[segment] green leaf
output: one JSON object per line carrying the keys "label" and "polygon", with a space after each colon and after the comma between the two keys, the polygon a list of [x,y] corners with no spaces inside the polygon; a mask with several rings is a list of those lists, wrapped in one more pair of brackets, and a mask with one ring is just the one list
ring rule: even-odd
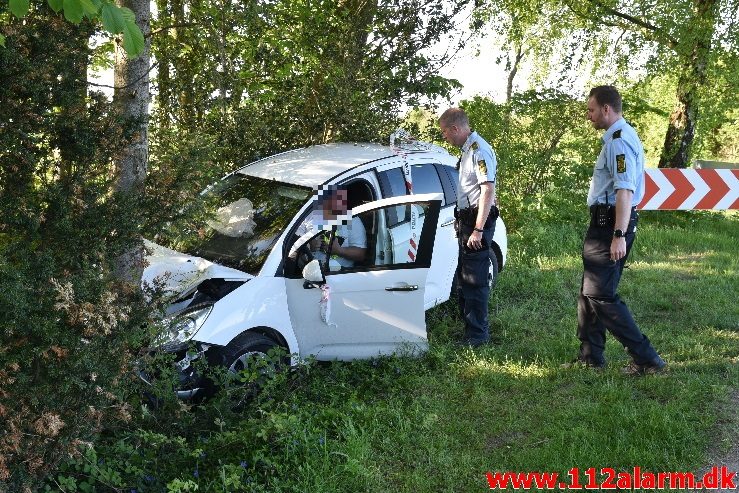
{"label": "green leaf", "polygon": [[52,10],[57,13],[61,11],[63,7],[63,0],[48,0],[48,3]]}
{"label": "green leaf", "polygon": [[94,4],[92,0],[79,0],[82,8],[85,14],[92,16],[96,15],[98,11],[98,7]]}
{"label": "green leaf", "polygon": [[64,16],[67,20],[73,23],[78,24],[82,20],[84,13],[81,4],[80,0],[63,0]]}
{"label": "green leaf", "polygon": [[25,16],[29,10],[30,2],[29,0],[9,0],[9,4],[10,10],[15,16],[21,18]]}
{"label": "green leaf", "polygon": [[135,57],[142,53],[145,46],[145,42],[143,34],[137,25],[133,22],[126,22],[123,32],[123,46],[128,56]]}
{"label": "green leaf", "polygon": [[1,47],[5,47],[5,35],[4,37],[1,33],[0,36],[0,45]]}
{"label": "green leaf", "polygon": [[134,22],[135,24],[136,20],[135,13],[130,9],[126,7],[121,7],[120,9],[123,19],[127,22]]}
{"label": "green leaf", "polygon": [[119,8],[109,3],[105,3],[102,8],[101,15],[105,30],[113,34],[116,34],[124,31],[126,23]]}

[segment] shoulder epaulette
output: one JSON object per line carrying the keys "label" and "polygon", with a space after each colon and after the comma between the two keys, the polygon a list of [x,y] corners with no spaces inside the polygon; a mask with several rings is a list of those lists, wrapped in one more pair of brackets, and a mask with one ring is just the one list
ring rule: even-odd
{"label": "shoulder epaulette", "polygon": [[621,138],[621,129],[619,129],[614,132],[612,136],[613,139],[620,138]]}

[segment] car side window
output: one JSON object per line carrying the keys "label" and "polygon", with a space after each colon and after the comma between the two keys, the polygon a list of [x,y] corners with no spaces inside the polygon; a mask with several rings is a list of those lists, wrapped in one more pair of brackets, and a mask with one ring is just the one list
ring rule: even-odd
{"label": "car side window", "polygon": [[[417,203],[383,207],[378,209],[364,212],[356,216],[366,227],[366,251],[364,260],[352,262],[351,265],[344,263],[340,271],[336,272],[329,268],[325,275],[339,273],[394,268],[410,268],[414,266],[430,266],[430,255],[421,255],[424,249],[431,251],[430,247],[424,243],[432,241],[431,237],[423,238],[421,236],[429,204],[421,202]],[[394,226],[382,227],[383,220],[389,216],[389,210],[398,216],[409,217],[407,221],[397,222]]]}
{"label": "car side window", "polygon": [[447,200],[448,203],[456,203],[456,198],[458,195],[458,191],[457,189],[459,181],[459,173],[457,169],[451,166],[446,166],[442,166],[448,177],[448,181],[453,189],[453,195],[454,199],[453,201]]}
{"label": "car side window", "polygon": [[[414,164],[412,166],[413,190],[414,194],[435,193],[439,193],[444,191],[441,180],[434,164]],[[401,168],[393,168],[388,170],[379,172],[379,181],[383,197],[393,197],[406,195],[405,179]],[[388,210],[388,226],[392,227],[400,223],[410,220],[409,208],[399,207],[392,210]]]}

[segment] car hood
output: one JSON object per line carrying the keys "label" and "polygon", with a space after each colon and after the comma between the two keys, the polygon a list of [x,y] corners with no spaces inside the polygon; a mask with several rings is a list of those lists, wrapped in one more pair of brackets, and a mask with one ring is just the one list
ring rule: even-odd
{"label": "car hood", "polygon": [[162,246],[145,239],[145,246],[147,253],[146,259],[148,264],[143,273],[142,280],[142,286],[163,290],[164,296],[175,296],[186,292],[208,279],[240,280],[247,281],[254,278],[254,276],[244,272],[217,264],[202,258],[188,255]]}

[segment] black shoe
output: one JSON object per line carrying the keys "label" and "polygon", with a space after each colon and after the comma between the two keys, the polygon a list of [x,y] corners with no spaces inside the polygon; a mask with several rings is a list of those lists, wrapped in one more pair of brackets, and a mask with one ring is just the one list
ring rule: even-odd
{"label": "black shoe", "polygon": [[597,370],[602,370],[606,368],[607,364],[605,361],[601,362],[597,362],[591,359],[583,359],[578,357],[570,362],[560,365],[561,368],[566,369],[577,367],[589,368]]}
{"label": "black shoe", "polygon": [[622,373],[625,375],[636,376],[648,375],[661,373],[666,370],[667,364],[661,357],[657,356],[655,358],[643,364],[639,364],[632,360],[629,364],[622,369]]}
{"label": "black shoe", "polygon": [[489,343],[496,343],[491,340],[492,339],[482,340],[475,340],[463,339],[463,340],[459,342],[459,345],[463,347],[476,348],[483,346]]}

